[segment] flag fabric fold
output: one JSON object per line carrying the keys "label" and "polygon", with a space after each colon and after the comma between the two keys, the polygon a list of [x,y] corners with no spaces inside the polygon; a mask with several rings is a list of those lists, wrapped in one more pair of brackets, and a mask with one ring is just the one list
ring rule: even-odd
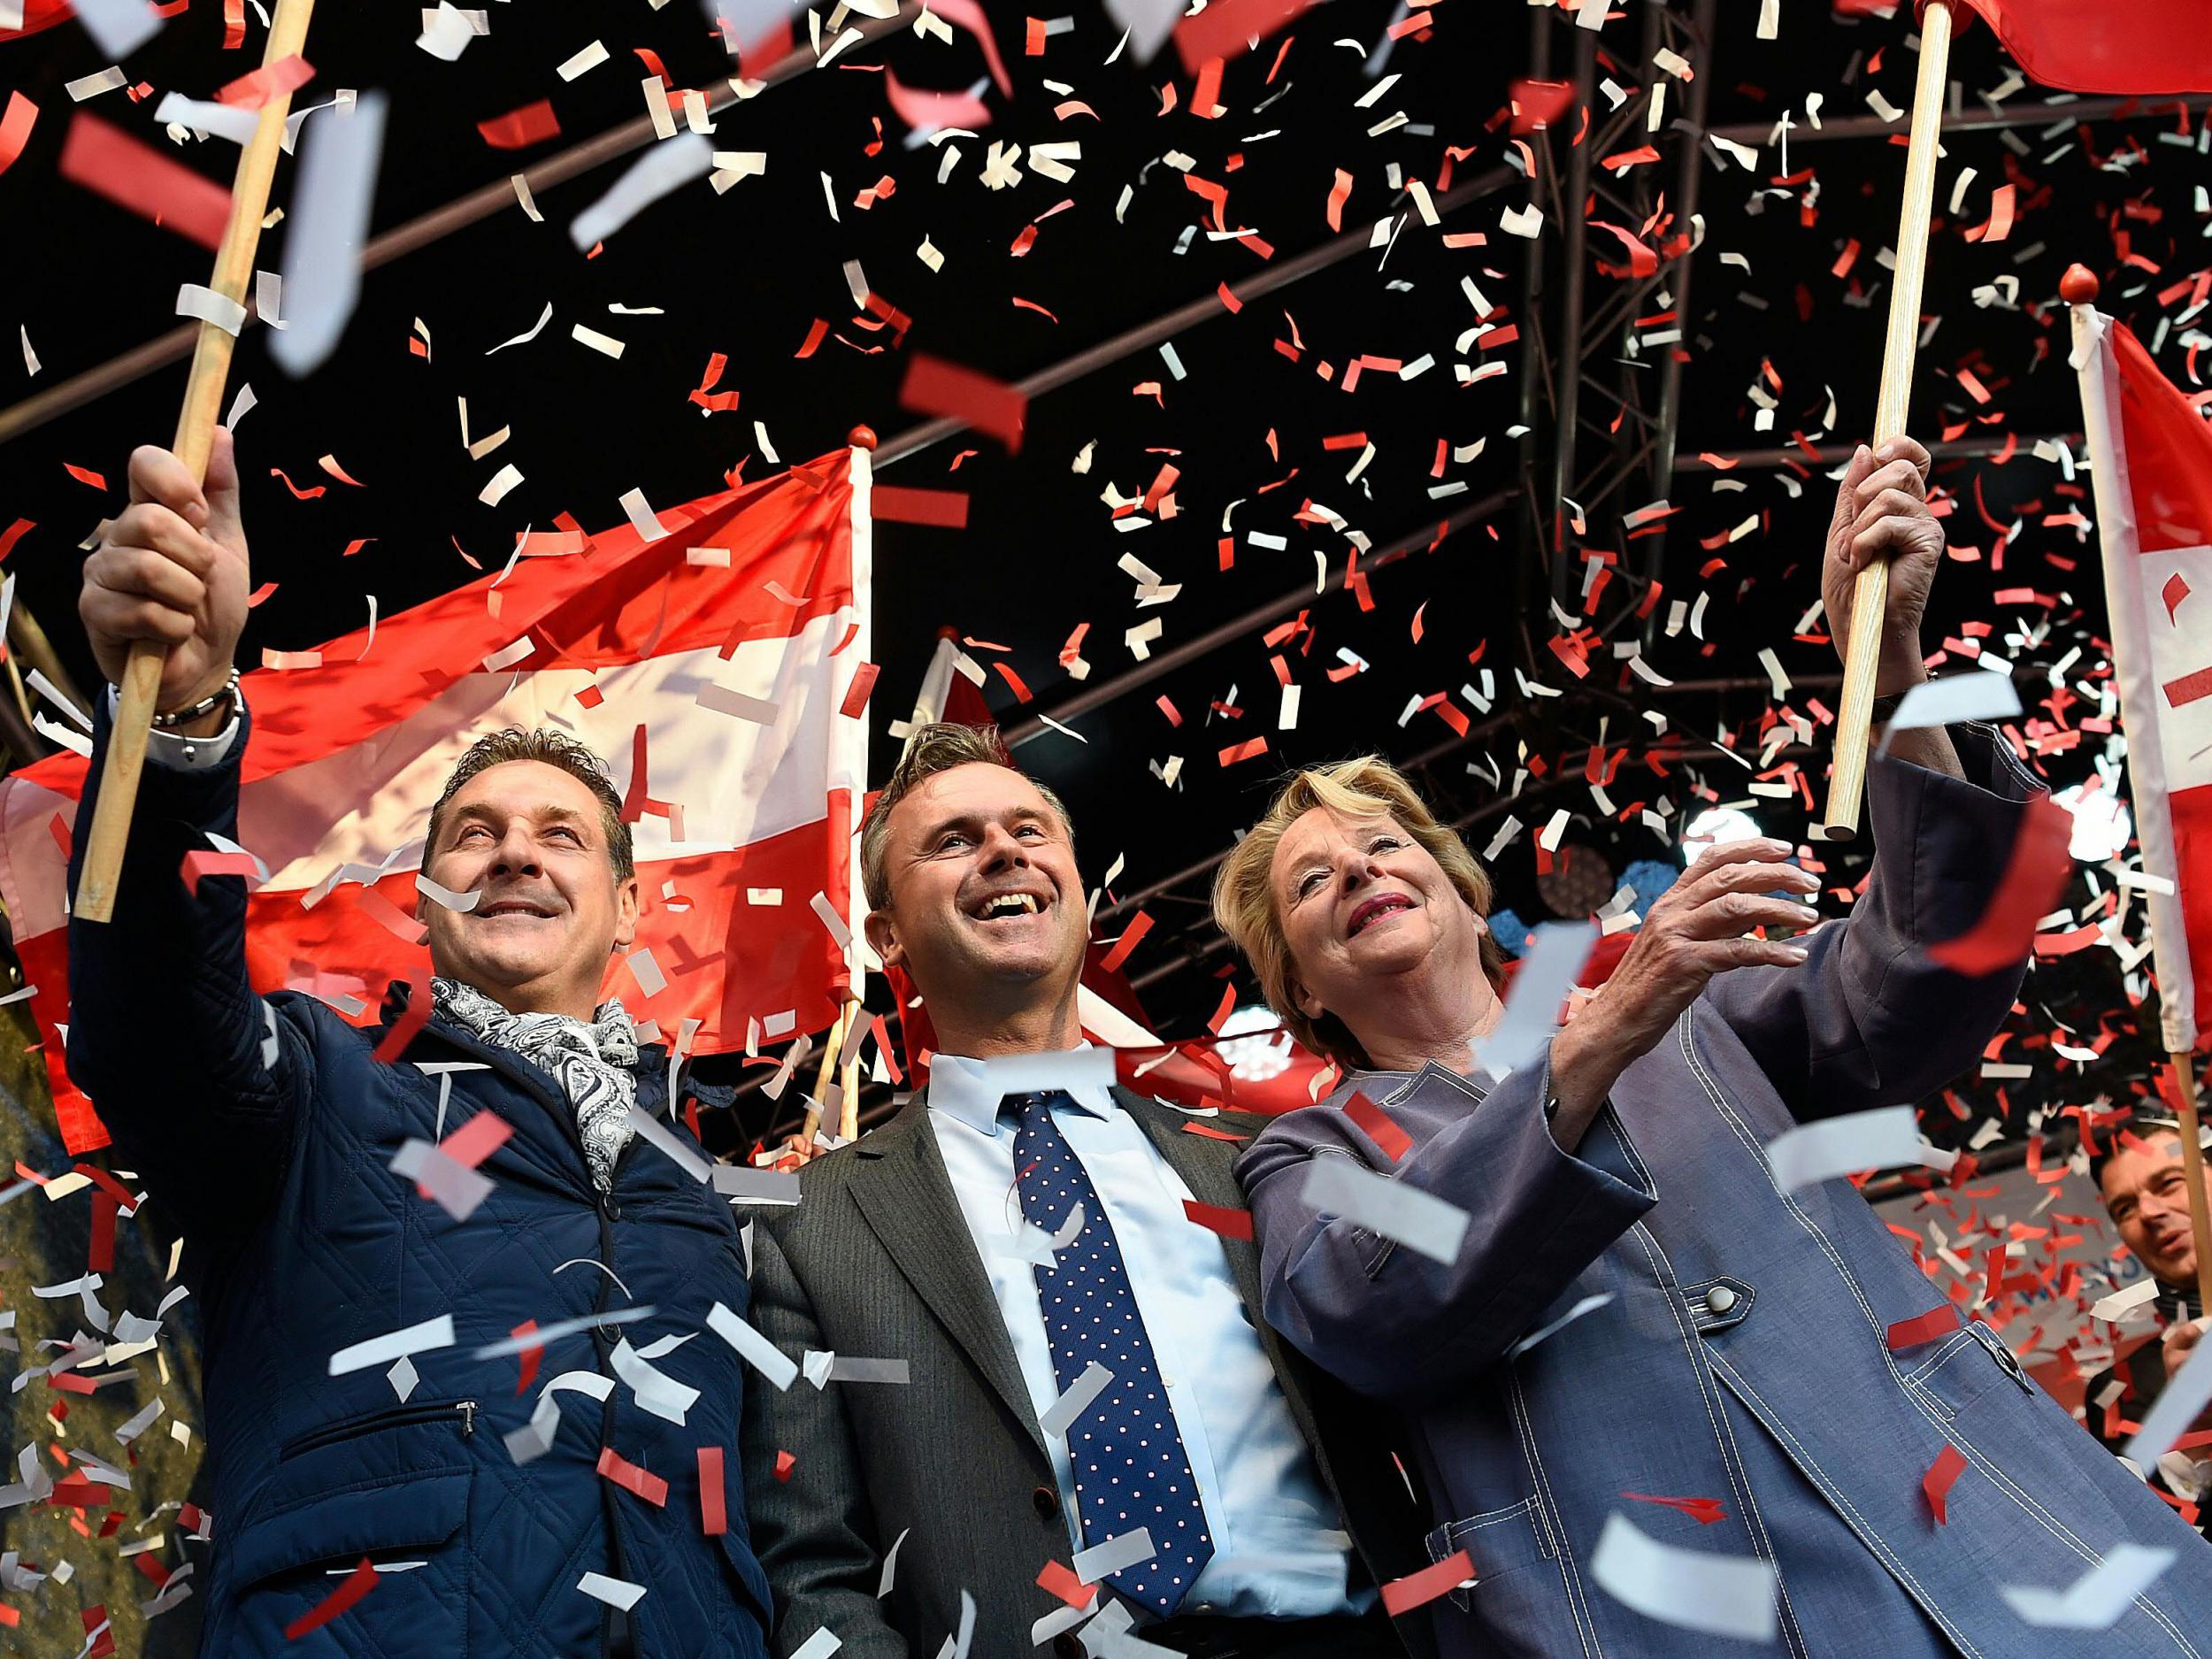
{"label": "flag fabric fold", "polygon": [[1982,17],[2030,78],[2045,86],[2079,92],[2115,95],[2160,96],[2212,91],[2212,0],[2139,0],[2115,4],[2107,0],[1955,0],[1955,10]]}
{"label": "flag fabric fold", "polygon": [[2073,364],[2079,376],[2107,588],[2114,663],[2127,741],[2128,764],[2161,997],[2163,1046],[2168,1053],[2187,1053],[2212,1026],[2212,430],[2193,403],[2164,378],[2129,328],[2085,305],[2075,306]]}
{"label": "flag fabric fold", "polygon": [[[452,765],[475,739],[506,726],[557,726],[606,759],[634,833],[642,911],[636,943],[606,983],[655,1036],[695,1054],[755,1047],[829,1025],[853,970],[817,903],[854,920],[854,838],[867,764],[865,714],[842,710],[856,676],[871,659],[868,453],[856,449],[596,534],[531,535],[510,567],[322,647],[318,664],[245,675],[255,727],[242,775],[241,841],[271,872],[248,902],[248,966],[257,989],[305,991],[365,1025],[374,1019],[387,983],[427,965],[413,913],[426,814]],[[65,856],[87,762],[65,753],[0,781],[0,883],[49,1064],[60,1125],[73,1154],[106,1143],[105,1131],[65,1076],[58,1028],[66,1023]]]}

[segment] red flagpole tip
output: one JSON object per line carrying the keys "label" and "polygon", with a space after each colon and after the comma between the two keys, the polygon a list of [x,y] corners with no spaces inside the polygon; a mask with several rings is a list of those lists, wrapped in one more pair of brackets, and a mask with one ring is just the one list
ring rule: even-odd
{"label": "red flagpole tip", "polygon": [[[871,451],[876,449],[879,442],[878,435],[872,428],[864,424],[852,428],[849,434],[849,443],[853,447]],[[2093,278],[2092,283],[2092,296],[2093,298]]]}
{"label": "red flagpole tip", "polygon": [[2093,303],[2098,297],[2100,290],[2099,280],[2093,273],[2078,262],[2070,265],[2060,279],[2058,289],[2062,299],[2071,304]]}

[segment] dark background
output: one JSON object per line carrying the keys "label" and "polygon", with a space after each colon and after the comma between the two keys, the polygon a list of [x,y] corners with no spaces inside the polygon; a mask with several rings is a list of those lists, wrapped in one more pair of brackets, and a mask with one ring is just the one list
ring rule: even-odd
{"label": "dark background", "polygon": [[[1668,80],[1667,121],[1603,146],[1661,155],[1586,201],[1565,186],[1578,115],[1517,147],[1502,116],[1515,76],[1572,77],[1580,36],[1567,15],[1494,0],[1449,0],[1387,50],[1394,86],[1360,109],[1393,9],[1382,0],[1332,0],[1225,68],[1219,119],[1200,119],[1176,55],[1105,64],[1119,29],[1087,4],[1032,58],[1021,8],[987,0],[1014,88],[941,185],[939,146],[907,147],[882,71],[916,87],[963,90],[987,75],[976,40],[924,41],[902,28],[717,116],[716,147],[767,151],[768,172],[719,196],[695,184],[645,212],[586,259],[565,234],[630,154],[536,188],[543,225],[507,204],[370,272],[342,348],[307,380],[288,380],[249,329],[231,376],[259,398],[238,429],[257,580],[279,584],[250,623],[244,653],[305,648],[472,579],[525,525],[618,523],[626,489],[667,506],[769,472],[756,420],[787,462],[821,455],[863,423],[884,436],[885,482],[969,492],[967,528],[876,527],[877,778],[942,628],[1034,691],[1028,707],[993,672],[987,695],[1013,729],[1133,668],[1122,631],[1156,614],[1165,652],[1307,588],[1306,629],[1271,649],[1255,625],[1071,723],[1083,743],[1045,729],[1018,757],[1071,802],[1092,881],[1125,856],[1105,935],[1141,909],[1156,926],[1128,966],[1156,1030],[1202,1033],[1232,965],[1206,921],[1203,864],[1257,812],[1283,768],[1376,749],[1406,763],[1480,850],[1508,809],[1529,825],[1494,863],[1502,903],[1525,922],[1583,912],[1633,864],[1672,865],[1683,817],[1713,800],[1746,804],[1767,830],[1802,839],[1803,801],[1755,798],[1719,740],[1754,755],[1778,711],[1837,699],[1825,629],[1793,632],[1812,601],[1835,472],[1871,424],[1903,160],[1901,122],[1867,135],[1815,134],[1806,117],[1868,125],[1870,94],[1909,107],[1916,61],[1907,21],[1789,0],[1767,41],[1750,0],[1724,0],[1683,53],[1702,83],[1705,123],[1758,146],[1753,168],[1682,126],[1692,89],[1645,60],[1646,42],[1696,34],[1694,1],[1625,0],[1600,31],[1593,73],[1631,96]],[[2108,680],[2094,540],[2050,518],[2093,506],[2034,440],[2079,441],[2058,273],[2082,261],[2179,385],[2196,391],[2211,174],[2200,111],[2059,105],[2021,124],[1947,134],[1913,406],[1920,436],[2010,455],[1953,454],[1937,465],[1952,541],[1924,637],[1941,672],[1963,669],[1970,641],[2015,663],[2029,713],[2012,733],[2057,786],[2117,772],[2118,743],[2075,728]],[[27,151],[0,178],[0,527],[28,519],[5,565],[81,687],[96,681],[73,618],[81,543],[119,506],[128,450],[172,434],[184,370],[174,364],[34,424],[25,403],[169,330],[177,285],[207,280],[207,252],[59,178],[70,81],[107,60],[68,23],[0,48],[0,83],[40,106]],[[731,65],[693,3],[489,6],[490,33],[449,65],[416,50],[413,7],[324,4],[296,109],[356,87],[391,99],[373,230],[384,234],[638,119],[649,49],[677,85],[719,88]],[[2001,1055],[2035,1066],[2026,1082],[1966,1078],[1925,1115],[1932,1137],[2021,1146],[2047,1112],[2141,1093],[2155,1042],[2147,979],[2101,945],[2032,969]],[[1353,175],[1345,230],[1403,217],[1387,257],[1363,250],[1173,334],[1185,380],[1148,345],[1033,399],[1019,454],[971,434],[902,456],[903,355],[918,349],[1018,380],[1322,247],[1336,170]],[[1562,361],[1578,272],[1586,319],[1626,303],[1585,353],[1592,380],[1627,398],[1632,437],[1659,410],[1668,344],[1629,345],[1687,295],[1672,473],[1630,465],[1554,549]],[[195,0],[127,65],[148,97],[108,91],[82,107],[226,182],[236,152],[220,140],[174,148],[151,117],[160,90],[204,96],[258,62],[262,27],[227,53],[219,4]],[[1572,606],[1586,549],[1618,555],[1588,680],[1576,680],[1550,649],[1555,568]],[[1966,113],[2045,102],[1977,27],[1954,50],[1953,105]],[[1573,257],[1571,221],[1666,214],[1647,234],[1667,263],[1625,296],[1609,234]],[[992,140],[1081,142],[1073,182],[979,183]],[[23,1201],[0,1218],[36,1242],[0,1260],[12,1286],[73,1276],[82,1254]],[[1345,539],[1294,517],[1310,500],[1405,557],[1373,569],[1366,608],[1341,583]],[[1580,778],[1591,745],[1631,746],[1609,791],[1617,809],[1668,802],[1668,833],[1602,817]],[[1401,184],[1440,182],[1448,157],[1457,186],[1517,157],[1532,167],[1423,225]],[[518,153],[488,149],[475,124],[549,96],[563,135]],[[1141,496],[1164,460],[1180,468],[1175,518],[1119,534],[1101,492]],[[1577,883],[1540,893],[1532,831],[1563,805]],[[849,259],[912,323],[902,340],[856,324],[842,266]],[[1165,157],[1228,189],[1227,219],[1275,247],[1205,240],[1208,206]],[[1494,350],[1454,349],[1474,319],[1464,276],[1522,336]],[[26,1082],[14,1155],[50,1170],[61,1157]],[[1617,405],[1586,388],[1577,476],[1601,462]],[[1437,447],[1480,440],[1463,495],[1431,499]],[[708,417],[686,399],[718,351],[740,408]],[[1164,609],[1137,609],[1125,553],[1184,588]],[[1347,394],[1341,372],[1359,354],[1437,363],[1414,380],[1372,369]],[[2062,902],[2080,918],[2112,892],[2111,872],[2085,863]],[[1655,692],[1610,657],[1635,639],[1661,675],[1704,687]],[[738,1145],[782,1127],[753,1095],[718,1138]],[[1968,242],[2004,181],[2018,194],[2008,237]],[[1304,689],[1297,730],[1277,731],[1276,655]],[[1784,755],[1825,796],[1826,731]],[[472,463],[455,412],[465,396],[473,436],[513,425],[505,447]],[[1678,508],[1659,536],[1631,536],[1623,514],[1663,498]],[[1704,639],[1663,632],[1670,604],[1704,595]],[[553,67],[597,36],[611,61],[566,84]],[[1502,233],[1501,213],[1535,201],[1547,219],[1534,242]],[[1440,691],[1474,723],[1468,736],[1407,704]],[[1325,440],[1353,432],[1376,449],[1358,481]],[[578,321],[628,342],[618,363],[570,341]],[[1088,685],[1069,681],[1057,653],[1085,622]],[[527,479],[495,510],[476,493],[508,461]],[[552,302],[555,319],[534,342],[484,357]],[[1682,148],[1694,147],[1699,221],[1682,216]],[[1217,752],[1259,734],[1268,755],[1225,769]],[[1832,889],[1858,879],[1860,859],[1827,849]],[[1235,566],[1217,569],[1223,512],[1234,502]],[[1439,522],[1484,501],[1491,510],[1431,546]],[[1778,699],[1758,657],[1766,647],[1796,684]],[[2000,277],[2017,278],[2016,304],[1974,303]],[[1632,613],[1652,576],[1664,587],[1650,627]],[[2093,1064],[2055,1056],[2052,1038],[2103,1049]],[[1755,382],[1777,401],[1770,431],[1755,426]],[[1764,128],[1793,116],[1786,168]],[[809,359],[794,357],[818,318],[832,334]],[[855,196],[888,176],[896,191],[864,211]],[[1486,716],[1460,690],[1497,675]],[[947,260],[933,275],[914,256],[926,234]],[[1459,360],[1509,371],[1462,387]],[[1524,695],[1515,670],[1567,696]],[[1342,649],[1369,667],[1333,683]],[[258,264],[281,268],[281,223]],[[318,470],[330,454],[363,488]],[[1182,757],[1173,790],[1151,767]]]}

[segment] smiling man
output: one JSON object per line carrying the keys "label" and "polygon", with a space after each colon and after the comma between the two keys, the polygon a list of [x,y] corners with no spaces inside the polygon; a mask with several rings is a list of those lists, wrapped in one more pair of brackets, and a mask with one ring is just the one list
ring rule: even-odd
{"label": "smiling man", "polygon": [[861,848],[870,943],[919,987],[939,1044],[926,1088],[887,1124],[803,1171],[803,1200],[756,1239],[756,1320],[781,1348],[906,1361],[906,1386],[840,1382],[754,1392],[745,1432],[757,1541],[775,1591],[775,1651],[817,1653],[825,1629],[856,1659],[934,1655],[949,1638],[973,1659],[1067,1658],[1086,1649],[1074,1627],[1091,1616],[1170,1653],[1356,1659],[1399,1653],[1372,1585],[1417,1567],[1417,1508],[1376,1437],[1387,1415],[1359,1410],[1258,1323],[1254,1247],[1195,1225],[1186,1205],[1236,1206],[1231,1160],[1256,1124],[1193,1118],[1103,1080],[1008,1093],[993,1077],[994,1062],[1069,1056],[1083,1043],[1077,999],[1089,930],[1072,834],[1060,800],[1010,768],[995,734],[953,724],[922,727],[867,818]]}
{"label": "smiling man", "polygon": [[[2091,1379],[2085,1392],[2089,1427],[2116,1455],[2200,1340],[2202,1313],[2197,1286],[2197,1260],[2180,1129],[2175,1118],[2146,1112],[2114,1132],[2109,1144],[2091,1159],[2090,1173],[2126,1248],[2145,1266],[2156,1287],[2154,1305],[2165,1325],[2157,1340],[2147,1340]],[[2199,1508],[2199,1528],[2212,1538],[2212,1457],[2200,1448],[2169,1450],[2145,1476],[2154,1487]],[[2205,1177],[2208,1197],[2212,1199],[2212,1172]]]}
{"label": "smiling man", "polygon": [[[359,1031],[310,996],[257,994],[247,978],[245,884],[234,875],[180,879],[180,859],[238,833],[240,782],[251,724],[231,661],[246,614],[247,563],[229,437],[220,432],[203,490],[173,454],[142,448],[130,460],[131,503],[86,563],[80,610],[100,667],[115,680],[136,640],[169,648],[113,921],[72,924],[70,1067],[150,1190],[150,1217],[182,1236],[204,1337],[204,1394],[218,1534],[202,1573],[204,1654],[228,1658],[373,1653],[623,1658],[765,1654],[766,1583],[750,1549],[735,1458],[745,1379],[738,1356],[718,1339],[694,1340],[718,1303],[742,1314],[750,1296],[737,1229],[725,1203],[635,1136],[634,1111],[670,1116],[668,1061],[598,989],[640,915],[629,828],[600,761],[562,733],[504,730],[469,748],[429,814],[419,908],[434,975],[427,1019],[410,1020],[396,997],[384,1030]],[[365,1564],[375,1592],[323,1624],[301,1623]],[[89,823],[112,716],[112,691],[100,718],[80,824]],[[373,1363],[347,1363],[342,1351],[397,1332],[411,1337]],[[543,1348],[473,1353],[537,1330]]]}

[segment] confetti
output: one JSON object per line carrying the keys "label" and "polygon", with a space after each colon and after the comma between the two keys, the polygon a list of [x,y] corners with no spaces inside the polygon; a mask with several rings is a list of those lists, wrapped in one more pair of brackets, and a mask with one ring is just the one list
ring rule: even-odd
{"label": "confetti", "polygon": [[336,348],[359,295],[360,250],[366,240],[372,201],[381,150],[386,105],[381,95],[369,92],[348,109],[331,111],[316,124],[294,193],[294,219],[286,240],[285,285],[290,313],[284,329],[272,334],[268,346],[271,357],[296,379],[313,373]]}
{"label": "confetti", "polygon": [[1326,1218],[1334,1215],[1448,1265],[1455,1260],[1471,1218],[1464,1210],[1398,1180],[1357,1167],[1350,1159],[1318,1156],[1309,1161],[1301,1195],[1303,1202]]}
{"label": "confetti", "polygon": [[1921,1137],[1913,1108],[1902,1106],[1853,1113],[1802,1125],[1783,1133],[1767,1144],[1766,1156],[1777,1187],[1785,1192],[1864,1170],[1919,1164],[1922,1155]]}
{"label": "confetti", "polygon": [[1764,1560],[1686,1549],[1652,1540],[1620,1513],[1609,1516],[1590,1560],[1590,1575],[1609,1595],[1647,1617],[1679,1628],[1752,1642],[1772,1642],[1778,1632],[1774,1568]]}

